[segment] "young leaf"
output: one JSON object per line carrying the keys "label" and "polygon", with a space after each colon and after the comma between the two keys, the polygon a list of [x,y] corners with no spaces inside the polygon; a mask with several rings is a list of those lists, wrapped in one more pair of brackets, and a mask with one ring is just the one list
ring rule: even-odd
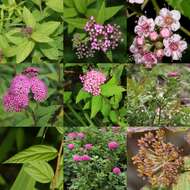
{"label": "young leaf", "polygon": [[77,9],[79,13],[83,14],[86,12],[87,6],[86,8],[87,4],[87,0],[79,0],[81,1],[77,0],[73,0]]}
{"label": "young leaf", "polygon": [[113,6],[115,7],[111,7],[105,8],[105,21],[109,20],[111,18],[120,11],[123,7],[124,6]]}
{"label": "young leaf", "polygon": [[117,123],[118,117],[118,115],[116,111],[111,111],[109,115],[111,120],[113,123]]}
{"label": "young leaf", "polygon": [[28,163],[36,161],[48,161],[54,159],[57,155],[57,150],[54,148],[50,146],[44,145],[34,145],[22,151],[11,157],[11,158],[4,162],[5,164],[12,163]]}
{"label": "young leaf", "polygon": [[37,29],[36,30],[37,33],[43,34],[47,36],[51,35],[58,27],[60,24],[60,22],[50,21],[43,23],[38,25]]}
{"label": "young leaf", "polygon": [[88,20],[83,18],[65,18],[64,21],[68,23],[69,24],[70,24],[75,27],[80,29],[84,29],[85,25]]}
{"label": "young leaf", "polygon": [[34,28],[35,28],[36,22],[35,18],[34,17],[30,11],[25,7],[23,9],[23,20],[26,25],[31,27]]}
{"label": "young leaf", "polygon": [[36,44],[32,41],[25,40],[24,42],[19,45],[18,45],[17,49],[16,58],[16,63],[20,63],[26,59],[32,51],[35,45]]}
{"label": "young leaf", "polygon": [[105,96],[109,97],[115,95],[120,94],[125,91],[126,91],[123,87],[115,85],[109,85],[105,84],[101,86],[101,93],[104,97]]}
{"label": "young leaf", "polygon": [[90,97],[90,94],[82,89],[81,89],[78,94],[76,98],[76,103],[81,102],[79,101],[84,100]]}
{"label": "young leaf", "polygon": [[42,0],[32,0],[33,4],[34,3],[39,7],[41,7]]}
{"label": "young leaf", "polygon": [[63,0],[47,0],[46,4],[48,4],[46,5],[55,11],[61,13],[63,13]]}
{"label": "young leaf", "polygon": [[42,43],[47,43],[53,41],[53,40],[44,34],[36,32],[32,33],[31,37],[34,41]]}
{"label": "young leaf", "polygon": [[101,114],[102,113],[104,117],[107,117],[109,114],[111,110],[111,106],[108,100],[103,98],[102,106],[101,110]]}
{"label": "young leaf", "polygon": [[37,181],[41,183],[47,183],[51,182],[52,179],[54,175],[54,172],[52,168],[47,162],[43,161],[38,161],[40,162],[32,162],[26,165],[26,167],[24,169],[25,172]]}
{"label": "young leaf", "polygon": [[96,19],[97,23],[102,24],[104,24],[105,18],[105,1],[103,1],[101,7],[99,11]]}
{"label": "young leaf", "polygon": [[100,96],[93,96],[91,104],[91,118],[95,117],[97,113],[101,110],[102,106],[102,96],[98,95]]}

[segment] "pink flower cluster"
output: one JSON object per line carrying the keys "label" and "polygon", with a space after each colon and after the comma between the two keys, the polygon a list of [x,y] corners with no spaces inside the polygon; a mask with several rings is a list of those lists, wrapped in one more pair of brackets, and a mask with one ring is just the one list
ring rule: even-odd
{"label": "pink flower cluster", "polygon": [[83,139],[85,136],[86,135],[82,132],[71,132],[69,133],[68,133],[67,137],[70,139],[74,139],[72,140],[79,138],[79,139]]}
{"label": "pink flower cluster", "polygon": [[81,76],[80,77],[81,82],[83,83],[83,87],[84,91],[86,91],[90,93],[94,96],[98,96],[101,92],[100,86],[105,83],[106,79],[106,76],[102,73],[98,71],[92,70],[90,71],[88,71],[85,75]]}
{"label": "pink flower cluster", "polygon": [[114,167],[112,171],[114,174],[119,175],[121,172],[120,168],[118,167]]}
{"label": "pink flower cluster", "polygon": [[119,145],[116,141],[112,141],[108,143],[108,147],[110,150],[114,150],[118,148],[119,146]]}
{"label": "pink flower cluster", "polygon": [[28,106],[29,102],[29,95],[30,91],[32,92],[33,96],[33,97],[36,101],[41,102],[45,100],[47,96],[47,87],[43,81],[38,78],[38,68],[29,67],[28,68],[24,70],[22,74],[16,75],[11,82],[10,87],[6,93],[3,98],[3,105],[5,109],[5,111],[12,112],[19,112],[26,108]]}
{"label": "pink flower cluster", "polygon": [[74,155],[73,158],[73,160],[77,162],[84,161],[90,161],[91,159],[91,157],[87,155],[81,155],[83,156],[78,155]]}
{"label": "pink flower cluster", "polygon": [[133,55],[135,62],[136,63],[145,65],[145,67],[150,68],[159,62],[161,62],[164,56],[173,58],[171,60],[180,60],[185,49],[187,49],[187,45],[186,41],[182,40],[181,36],[175,33],[180,27],[179,21],[181,17],[180,12],[176,10],[169,11],[168,9],[164,8],[160,10],[159,17],[158,15],[154,21],[152,18],[148,18],[145,16],[141,16],[138,21],[138,23],[134,30],[137,35],[134,40],[132,45],[130,46],[130,50]]}
{"label": "pink flower cluster", "polygon": [[120,30],[120,26],[119,26],[115,24],[112,25],[112,24],[103,25],[96,23],[95,19],[92,15],[89,20],[86,24],[84,29],[88,36],[85,40],[81,41],[78,37],[76,41],[76,38],[73,39],[74,45],[73,47],[77,49],[76,53],[79,59],[87,57],[93,57],[95,52],[98,51],[107,52],[108,50],[112,50],[116,48],[123,39],[122,38],[122,34]]}

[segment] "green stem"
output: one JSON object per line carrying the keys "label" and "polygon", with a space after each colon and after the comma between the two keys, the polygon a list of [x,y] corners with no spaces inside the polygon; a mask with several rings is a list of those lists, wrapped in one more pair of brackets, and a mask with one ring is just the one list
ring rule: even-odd
{"label": "green stem", "polygon": [[69,109],[80,122],[83,126],[87,126],[87,125],[83,120],[79,114],[69,105],[71,104],[66,104]]}
{"label": "green stem", "polygon": [[180,28],[181,32],[182,31],[189,36],[190,36],[190,31],[189,31],[185,28],[182,26]]}
{"label": "green stem", "polygon": [[90,125],[95,126],[93,122],[91,120],[88,114],[86,113],[84,113],[84,115],[87,120],[90,124]]}
{"label": "green stem", "polygon": [[154,7],[157,14],[159,14],[160,8],[156,0],[151,0],[152,3]]}
{"label": "green stem", "polygon": [[141,7],[141,10],[143,10],[146,6],[149,1],[150,0],[145,0]]}

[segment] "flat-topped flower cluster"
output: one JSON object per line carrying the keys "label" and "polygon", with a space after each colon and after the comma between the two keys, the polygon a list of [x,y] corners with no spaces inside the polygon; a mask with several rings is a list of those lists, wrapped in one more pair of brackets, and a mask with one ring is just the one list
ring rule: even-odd
{"label": "flat-topped flower cluster", "polygon": [[141,16],[138,21],[138,23],[134,30],[137,35],[134,39],[133,43],[130,47],[130,50],[133,55],[135,62],[136,63],[145,65],[145,67],[150,68],[159,62],[162,62],[164,56],[166,57],[170,57],[174,60],[179,60],[182,58],[182,54],[187,48],[187,43],[182,38],[179,34],[174,33],[180,28],[180,24],[179,19],[180,21],[181,16],[180,12],[176,10],[171,11],[165,8],[162,8],[158,16],[154,20],[145,16]]}
{"label": "flat-topped flower cluster", "polygon": [[122,38],[122,34],[120,30],[120,26],[119,26],[115,24],[110,24],[104,25],[96,23],[95,19],[92,15],[89,20],[86,24],[84,28],[85,32],[86,32],[87,36],[84,40],[81,40],[79,36],[75,35],[73,39],[73,48],[76,49],[76,54],[80,60],[81,59],[90,57],[94,57],[95,52],[100,51],[105,53],[107,51],[115,49],[123,39]]}
{"label": "flat-topped flower cluster", "polygon": [[3,103],[5,110],[5,111],[12,112],[20,112],[24,109],[28,107],[29,103],[29,95],[30,91],[32,92],[34,100],[38,102],[42,102],[46,99],[47,95],[47,87],[44,82],[40,79],[38,77],[39,72],[38,68],[31,67],[27,67],[22,73],[15,76],[11,82],[10,87],[7,91],[3,98]]}

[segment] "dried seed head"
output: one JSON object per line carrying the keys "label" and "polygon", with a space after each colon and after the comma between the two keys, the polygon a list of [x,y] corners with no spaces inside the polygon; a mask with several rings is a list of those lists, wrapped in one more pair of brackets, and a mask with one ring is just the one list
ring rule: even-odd
{"label": "dried seed head", "polygon": [[164,130],[157,130],[155,134],[153,132],[149,132],[147,133],[140,139],[138,141],[139,150],[137,155],[136,155],[132,158],[133,162],[133,163],[137,168],[137,173],[138,171],[140,177],[142,177],[146,179],[154,186],[158,186],[162,185],[167,187],[176,182],[181,167],[183,166],[184,162],[182,156],[180,155],[181,151],[171,143],[165,143],[165,134]]}
{"label": "dried seed head", "polygon": [[24,35],[24,36],[29,37],[32,35],[33,29],[32,27],[27,27],[29,26],[22,28],[21,31]]}

